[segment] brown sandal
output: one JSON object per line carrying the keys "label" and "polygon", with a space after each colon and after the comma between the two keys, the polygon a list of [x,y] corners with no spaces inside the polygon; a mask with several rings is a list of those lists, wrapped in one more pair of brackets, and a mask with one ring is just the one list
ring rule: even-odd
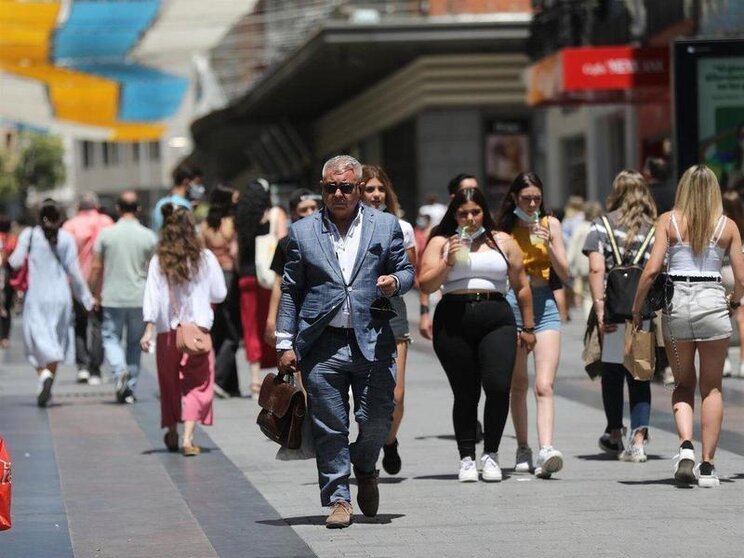
{"label": "brown sandal", "polygon": [[164,434],[164,443],[169,452],[178,452],[179,448],[178,433],[169,431]]}
{"label": "brown sandal", "polygon": [[189,446],[185,446],[182,448],[182,452],[183,456],[195,456],[200,454],[201,453],[201,449],[198,445],[193,444]]}

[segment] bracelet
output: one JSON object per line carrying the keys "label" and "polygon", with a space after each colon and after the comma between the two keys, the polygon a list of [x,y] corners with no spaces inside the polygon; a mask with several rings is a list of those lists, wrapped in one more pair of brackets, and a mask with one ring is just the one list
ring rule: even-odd
{"label": "bracelet", "polygon": [[729,305],[730,309],[734,310],[740,307],[741,306],[741,302],[739,301],[735,301],[731,299],[729,301]]}
{"label": "bracelet", "polygon": [[521,330],[522,332],[530,334],[534,334],[536,329],[533,325],[532,327],[522,327]]}
{"label": "bracelet", "polygon": [[422,304],[420,306],[420,313],[421,315],[426,314],[428,314],[430,310],[428,305]]}

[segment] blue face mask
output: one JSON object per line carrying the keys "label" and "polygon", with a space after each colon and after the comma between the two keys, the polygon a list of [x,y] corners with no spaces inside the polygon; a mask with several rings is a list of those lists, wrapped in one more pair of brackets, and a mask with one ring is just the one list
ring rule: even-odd
{"label": "blue face mask", "polygon": [[482,226],[478,228],[478,229],[471,233],[468,233],[463,230],[463,227],[458,227],[456,231],[460,237],[468,237],[472,241],[476,239],[480,236],[485,233],[485,228]]}
{"label": "blue face mask", "polygon": [[539,211],[536,211],[532,217],[519,207],[516,207],[513,212],[518,218],[526,222],[534,222],[539,221]]}

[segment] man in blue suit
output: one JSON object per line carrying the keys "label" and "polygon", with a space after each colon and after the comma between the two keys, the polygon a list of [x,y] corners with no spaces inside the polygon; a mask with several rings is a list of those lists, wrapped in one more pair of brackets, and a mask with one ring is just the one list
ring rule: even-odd
{"label": "man in blue suit", "polygon": [[[316,452],[322,505],[331,507],[325,526],[331,528],[346,528],[352,520],[351,496],[348,482],[352,464],[358,487],[357,504],[364,515],[376,516],[379,502],[375,465],[391,424],[395,381],[395,339],[384,314],[378,310],[380,294],[386,297],[407,292],[413,284],[414,272],[405,252],[402,233],[396,218],[359,203],[362,173],[361,164],[350,156],[341,155],[328,160],[323,168],[321,181],[324,209],[291,225],[277,324],[277,347],[280,371],[290,373],[300,369],[306,391]],[[353,392],[355,418],[360,431],[356,441],[349,445],[349,386]]]}

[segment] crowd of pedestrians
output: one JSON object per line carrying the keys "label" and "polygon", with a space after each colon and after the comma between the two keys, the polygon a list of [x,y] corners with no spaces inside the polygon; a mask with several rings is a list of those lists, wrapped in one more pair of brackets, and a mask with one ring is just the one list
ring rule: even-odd
{"label": "crowd of pedestrians", "polygon": [[[674,415],[681,445],[672,472],[678,483],[718,486],[714,460],[723,413],[722,376],[736,374],[726,358],[732,317],[744,321],[739,302],[744,292],[744,258],[741,251],[744,209],[736,192],[723,193],[713,172],[701,165],[686,170],[675,192],[663,161],[648,160],[643,173],[626,169],[616,176],[605,207],[571,198],[563,224],[546,206],[543,182],[533,171],[517,175],[498,207],[490,207],[474,175],[458,174],[448,182],[449,204],[428,200],[412,224],[404,220],[395,189],[385,170],[342,154],[324,163],[319,190],[299,189],[290,195],[288,212],[272,203],[267,182],[259,179],[238,190],[221,184],[206,192],[197,172],[182,164],[174,170],[171,191],[155,204],[147,227],[140,222],[140,204],[136,192],[124,191],[116,202],[117,221],[103,214],[96,194],[83,193],[71,218],[50,198],[38,207],[38,225],[27,227],[16,237],[8,220],[0,217],[0,347],[7,347],[15,297],[23,303],[23,337],[27,359],[37,372],[37,404],[48,406],[59,364],[76,362],[78,383],[99,384],[104,359],[110,370],[117,402],[135,405],[142,352],[155,351],[164,443],[168,450],[195,457],[201,451],[194,441],[195,424],[211,425],[214,397],[257,396],[262,383],[261,370],[273,367],[294,376],[306,394],[322,504],[329,507],[328,528],[346,528],[354,519],[349,480],[353,473],[358,487],[357,504],[364,515],[375,516],[379,506],[377,459],[391,476],[404,466],[397,435],[404,415],[406,361],[411,337],[403,295],[417,283],[420,291],[420,334],[430,341],[453,393],[452,419],[459,460],[458,481],[502,481],[500,443],[510,412],[518,442],[513,471],[547,480],[567,465],[555,439],[555,388],[559,370],[562,326],[573,303],[582,306],[601,339],[601,392],[606,421],[598,446],[622,461],[644,463],[650,436],[651,389],[626,369],[626,332],[656,327],[666,349]],[[631,261],[643,268],[628,321],[606,315],[606,281],[612,269]],[[665,276],[670,295],[658,317],[646,312],[646,294]],[[701,392],[702,454],[698,463],[693,443],[694,394],[698,384]],[[527,406],[530,367],[536,405],[536,435],[530,436]],[[350,393],[358,429],[356,441],[349,442]],[[245,348],[247,376],[241,378],[236,355],[241,342]],[[626,431],[623,418],[625,384],[628,388],[630,432]],[[482,392],[486,400],[482,421],[477,415]],[[483,454],[476,456],[476,444],[483,440]]]}

